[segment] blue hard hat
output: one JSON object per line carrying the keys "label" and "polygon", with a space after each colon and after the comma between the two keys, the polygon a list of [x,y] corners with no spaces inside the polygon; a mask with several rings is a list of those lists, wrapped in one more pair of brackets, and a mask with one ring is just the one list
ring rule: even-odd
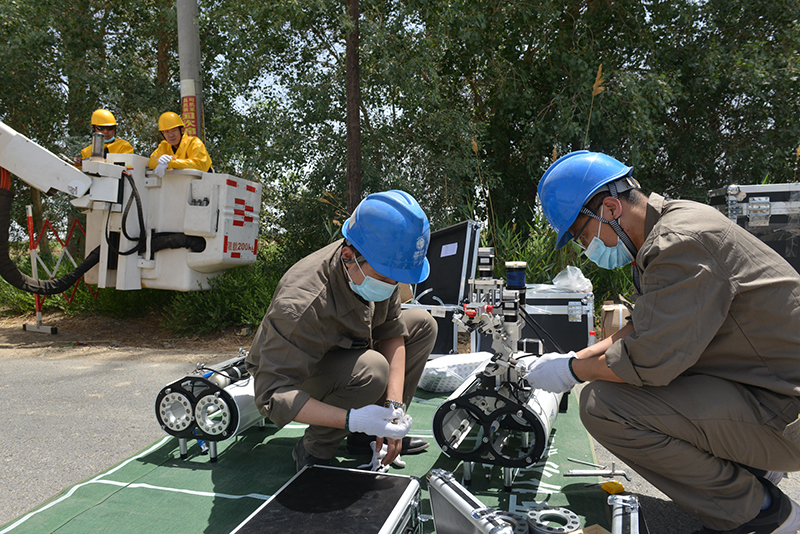
{"label": "blue hard hat", "polygon": [[[538,187],[538,193],[545,216],[558,235],[556,249],[563,247],[573,237],[568,229],[575,222],[581,209],[604,185],[630,175],[632,168],[607,155],[583,150],[564,155],[551,165],[540,180]],[[624,187],[619,190],[629,189],[631,187]]]}
{"label": "blue hard hat", "polygon": [[430,268],[426,255],[430,239],[430,226],[427,216],[414,198],[404,191],[392,190],[371,194],[361,201],[352,214],[345,222],[342,228],[343,235],[360,253],[376,272],[398,282],[415,284],[425,280],[429,276]]}

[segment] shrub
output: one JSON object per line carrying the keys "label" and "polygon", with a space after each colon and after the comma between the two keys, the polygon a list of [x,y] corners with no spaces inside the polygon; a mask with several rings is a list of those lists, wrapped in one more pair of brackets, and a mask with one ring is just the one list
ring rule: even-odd
{"label": "shrub", "polygon": [[176,332],[185,334],[209,332],[231,326],[256,326],[260,323],[272,298],[276,286],[282,276],[284,267],[279,249],[274,246],[260,248],[257,262],[249,266],[230,269],[210,280],[211,290],[175,294],[171,301],[164,311],[163,325]]}

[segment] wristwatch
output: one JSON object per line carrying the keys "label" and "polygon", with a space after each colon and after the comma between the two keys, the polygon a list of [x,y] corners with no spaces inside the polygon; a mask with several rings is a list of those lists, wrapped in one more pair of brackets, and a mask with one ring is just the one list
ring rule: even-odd
{"label": "wristwatch", "polygon": [[391,400],[386,400],[384,403],[384,407],[391,408],[399,408],[405,412],[406,408],[406,407],[405,403],[400,402]]}

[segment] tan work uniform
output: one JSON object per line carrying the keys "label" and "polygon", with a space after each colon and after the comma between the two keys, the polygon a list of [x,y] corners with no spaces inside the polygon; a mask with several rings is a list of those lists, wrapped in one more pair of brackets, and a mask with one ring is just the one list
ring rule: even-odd
{"label": "tan work uniform", "polygon": [[[403,402],[410,403],[437,335],[437,324],[427,311],[417,309],[401,310],[398,289],[384,302],[365,302],[350,289],[343,267],[341,255],[343,241],[340,240],[304,258],[287,271],[279,283],[267,312],[256,334],[247,359],[247,368],[254,378],[255,402],[261,412],[280,428],[293,420],[306,401],[312,397],[327,404],[347,409],[384,401],[389,372],[388,360],[374,347],[382,340],[402,336],[405,342],[406,356]],[[345,430],[319,426],[308,426],[303,441],[307,453],[322,459],[331,458],[346,434]]]}
{"label": "tan work uniform", "polygon": [[151,169],[155,169],[158,164],[159,157],[163,155],[170,155],[174,157],[168,165],[167,169],[197,169],[207,173],[212,165],[212,161],[203,142],[199,138],[184,134],[177,149],[175,152],[171,144],[165,140],[161,142],[155,151],[151,154],[148,165]]}
{"label": "tan work uniform", "polygon": [[642,285],[632,316],[635,332],[613,344],[606,353],[608,367],[627,384],[597,381],[586,385],[581,393],[581,417],[588,430],[600,442],[687,511],[698,516],[704,526],[717,530],[730,530],[756,517],[764,501],[763,485],[743,466],[772,471],[800,471],[800,443],[797,439],[800,404],[800,275],[772,249],[711,207],[688,201],[668,201],[653,193],[647,205],[644,242],[635,259]]}

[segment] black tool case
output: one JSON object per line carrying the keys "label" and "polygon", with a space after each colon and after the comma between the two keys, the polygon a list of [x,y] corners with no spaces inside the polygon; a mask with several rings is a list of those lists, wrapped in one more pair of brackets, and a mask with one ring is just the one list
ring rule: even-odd
{"label": "black tool case", "polygon": [[325,466],[306,466],[291,479],[268,500],[232,531],[231,534],[281,533],[286,534],[419,534],[421,530],[419,510],[420,496],[420,484],[415,477]]}

